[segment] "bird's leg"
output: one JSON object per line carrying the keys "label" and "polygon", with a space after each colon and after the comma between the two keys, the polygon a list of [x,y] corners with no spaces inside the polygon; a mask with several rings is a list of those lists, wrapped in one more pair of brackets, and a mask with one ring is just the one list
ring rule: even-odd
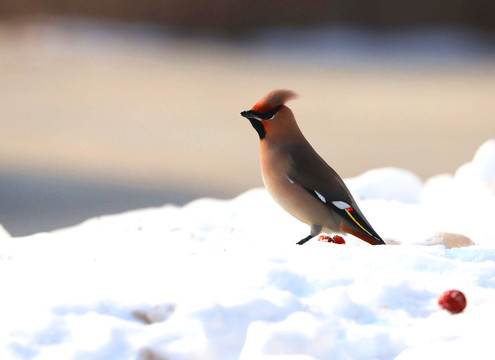
{"label": "bird's leg", "polygon": [[312,238],[320,233],[322,229],[322,226],[318,225],[312,225],[310,231],[310,235],[309,235],[298,242],[297,241],[297,245],[302,245],[308,241]]}
{"label": "bird's leg", "polygon": [[304,238],[298,242],[297,241],[297,245],[302,245],[308,241],[315,236],[311,235],[308,235],[308,236]]}

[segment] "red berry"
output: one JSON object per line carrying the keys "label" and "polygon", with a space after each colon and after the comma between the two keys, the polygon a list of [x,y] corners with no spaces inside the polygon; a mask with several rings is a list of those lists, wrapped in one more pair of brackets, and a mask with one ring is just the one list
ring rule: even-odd
{"label": "red berry", "polygon": [[467,304],[467,301],[464,294],[457,290],[447,290],[439,297],[438,302],[439,306],[453,314],[461,313],[465,308]]}
{"label": "red berry", "polygon": [[321,235],[318,237],[318,241],[325,242],[332,242],[332,238],[330,236],[326,235]]}
{"label": "red berry", "polygon": [[340,235],[336,235],[334,236],[333,237],[333,242],[336,244],[344,244],[346,243],[343,237],[339,236]]}

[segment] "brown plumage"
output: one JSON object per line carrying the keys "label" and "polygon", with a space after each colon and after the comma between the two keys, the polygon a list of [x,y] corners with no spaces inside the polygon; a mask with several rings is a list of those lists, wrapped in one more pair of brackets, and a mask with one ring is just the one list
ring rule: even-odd
{"label": "brown plumage", "polygon": [[349,233],[373,245],[385,244],[363,215],[346,186],[340,177],[316,152],[305,138],[300,130],[290,109],[283,104],[297,96],[294,92],[287,90],[274,90],[266,95],[249,110],[241,112],[242,116],[247,118],[258,133],[260,140],[260,162],[263,180],[266,188],[275,201],[290,214],[311,227],[310,234],[297,243],[302,244],[323,231],[334,233]]}

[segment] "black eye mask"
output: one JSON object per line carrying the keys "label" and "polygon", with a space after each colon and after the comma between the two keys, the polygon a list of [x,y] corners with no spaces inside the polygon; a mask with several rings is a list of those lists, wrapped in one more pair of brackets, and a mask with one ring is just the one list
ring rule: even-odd
{"label": "black eye mask", "polygon": [[279,106],[271,110],[261,113],[251,110],[241,112],[241,116],[245,117],[249,119],[264,120],[271,120],[275,115],[281,108],[283,106]]}

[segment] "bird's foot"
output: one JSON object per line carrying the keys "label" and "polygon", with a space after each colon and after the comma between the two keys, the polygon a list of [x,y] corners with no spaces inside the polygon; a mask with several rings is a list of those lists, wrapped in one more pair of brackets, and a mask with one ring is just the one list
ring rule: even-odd
{"label": "bird's foot", "polygon": [[297,245],[302,245],[304,244],[312,238],[315,236],[312,235],[308,235],[308,236],[304,238],[298,242],[297,241]]}

